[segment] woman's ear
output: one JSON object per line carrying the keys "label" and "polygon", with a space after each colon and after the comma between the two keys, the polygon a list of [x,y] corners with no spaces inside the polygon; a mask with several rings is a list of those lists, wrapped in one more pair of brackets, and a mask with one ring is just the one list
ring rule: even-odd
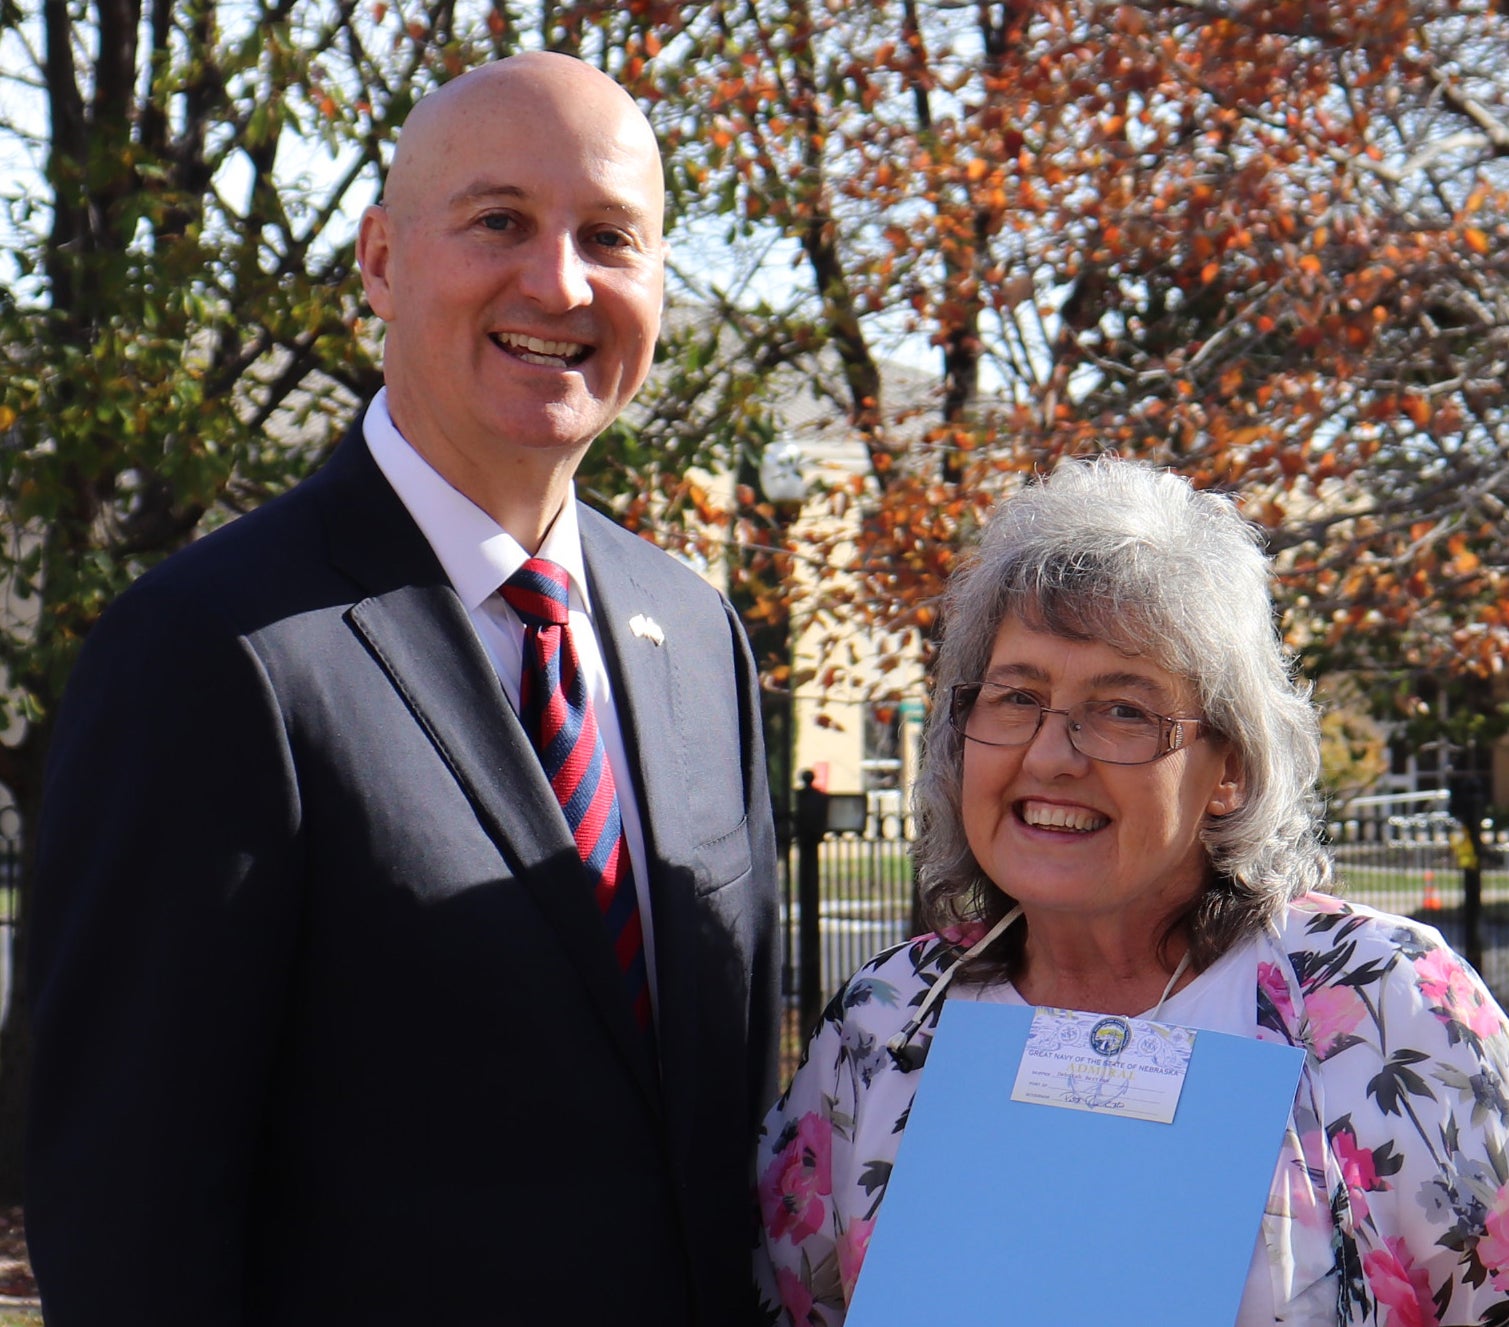
{"label": "woman's ear", "polygon": [[1245,791],[1245,776],[1235,751],[1227,751],[1221,779],[1216,786],[1207,805],[1207,813],[1215,817],[1229,814],[1243,806]]}

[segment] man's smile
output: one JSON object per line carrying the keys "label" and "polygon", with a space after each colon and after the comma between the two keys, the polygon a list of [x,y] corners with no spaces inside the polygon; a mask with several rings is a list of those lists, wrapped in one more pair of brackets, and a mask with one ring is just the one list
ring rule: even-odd
{"label": "man's smile", "polygon": [[502,351],[528,363],[549,367],[569,368],[581,364],[591,353],[592,347],[576,342],[548,340],[520,333],[499,332],[490,334],[490,338]]}

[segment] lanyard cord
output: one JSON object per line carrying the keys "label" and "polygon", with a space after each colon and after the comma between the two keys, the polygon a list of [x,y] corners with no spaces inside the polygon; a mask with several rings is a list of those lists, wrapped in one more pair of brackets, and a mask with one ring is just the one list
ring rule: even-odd
{"label": "lanyard cord", "polygon": [[1149,1021],[1157,1021],[1165,1003],[1173,992],[1177,983],[1190,964],[1190,952],[1186,949],[1164,989],[1157,1004],[1147,1017]]}
{"label": "lanyard cord", "polygon": [[921,1066],[921,1057],[910,1048],[911,1039],[921,1027],[933,1005],[945,994],[948,986],[964,965],[981,954],[1022,915],[1022,909],[1018,904],[988,930],[978,943],[963,953],[938,979],[926,994],[915,1016],[894,1036],[887,1042],[887,1048],[905,1072]]}
{"label": "lanyard cord", "polygon": [[[926,994],[915,1016],[906,1023],[900,1031],[887,1042],[887,1048],[904,1072],[921,1066],[921,1057],[909,1047],[912,1038],[921,1028],[934,1004],[944,996],[950,983],[964,965],[980,955],[1023,914],[1018,904],[988,930],[978,943],[963,953],[938,979]],[[1156,1020],[1192,960],[1187,949],[1166,985],[1157,1004],[1147,1017],[1152,1021]]]}

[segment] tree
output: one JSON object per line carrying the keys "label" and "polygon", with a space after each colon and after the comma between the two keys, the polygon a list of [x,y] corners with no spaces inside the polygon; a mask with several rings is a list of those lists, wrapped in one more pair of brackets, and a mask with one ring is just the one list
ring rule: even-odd
{"label": "tree", "polygon": [[[1440,0],[1194,0],[1181,4],[1044,3],[819,5],[792,0],[777,4],[682,6],[682,37],[650,71],[677,114],[667,133],[682,201],[728,216],[728,240],[759,247],[774,229],[800,254],[807,289],[776,318],[816,390],[839,402],[872,459],[859,497],[870,506],[858,555],[826,589],[826,613],[927,632],[937,588],[985,507],[1024,475],[1068,454],[1112,448],[1173,465],[1201,483],[1236,490],[1280,553],[1288,628],[1314,668],[1497,670],[1509,644],[1504,505],[1509,496],[1509,74],[1502,62],[1509,22],[1498,5]],[[915,400],[889,401],[881,362],[898,330],[923,337],[937,350],[936,388],[920,431]]]}
{"label": "tree", "polygon": [[[370,382],[371,362],[359,349],[348,246],[323,246],[325,228],[376,159],[377,131],[353,139],[335,183],[322,192],[289,177],[279,160],[297,133],[331,123],[319,82],[319,60],[338,34],[303,28],[283,9],[242,11],[103,3],[87,21],[76,8],[47,2],[34,16],[6,11],[7,55],[22,55],[48,132],[33,141],[22,124],[6,124],[9,151],[32,149],[45,193],[22,187],[7,197],[17,280],[0,314],[0,348],[6,367],[0,387],[0,494],[10,535],[0,566],[16,607],[0,636],[13,738],[0,747],[0,777],[30,826],[36,807],[53,711],[78,645],[108,600],[146,566],[199,530],[285,486],[330,437],[336,418]],[[18,905],[12,1002],[0,1042],[0,1193],[18,1196],[22,1106],[26,1070],[24,934],[30,879],[29,855]]]}

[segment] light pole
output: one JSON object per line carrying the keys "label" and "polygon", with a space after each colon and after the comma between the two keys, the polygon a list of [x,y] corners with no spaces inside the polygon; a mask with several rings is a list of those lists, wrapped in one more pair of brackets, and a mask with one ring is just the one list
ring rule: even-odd
{"label": "light pole", "polygon": [[790,529],[798,517],[807,493],[807,482],[803,471],[804,453],[790,438],[778,436],[763,449],[758,468],[761,493],[773,512],[773,573],[779,580],[781,610],[779,620],[772,625],[778,638],[770,642],[785,668],[786,680],[783,690],[774,698],[781,702],[772,708],[780,747],[778,777],[780,788],[775,805],[783,840],[788,843],[791,837],[795,735],[794,660],[795,648],[790,609]]}
{"label": "light pole", "polygon": [[[785,667],[785,685],[781,690],[761,688],[762,708],[766,737],[777,748],[767,754],[773,759],[773,804],[778,839],[785,868],[785,932],[783,986],[787,993],[793,992],[793,904],[791,847],[796,826],[793,806],[795,733],[794,662],[795,647],[790,612],[790,529],[800,513],[807,491],[802,449],[790,439],[778,436],[765,447],[759,459],[758,476],[761,495],[772,510],[772,578],[778,580],[779,617],[764,624],[756,644],[757,657],[774,654]],[[817,921],[815,900],[810,900],[812,915],[802,914],[804,944]]]}

